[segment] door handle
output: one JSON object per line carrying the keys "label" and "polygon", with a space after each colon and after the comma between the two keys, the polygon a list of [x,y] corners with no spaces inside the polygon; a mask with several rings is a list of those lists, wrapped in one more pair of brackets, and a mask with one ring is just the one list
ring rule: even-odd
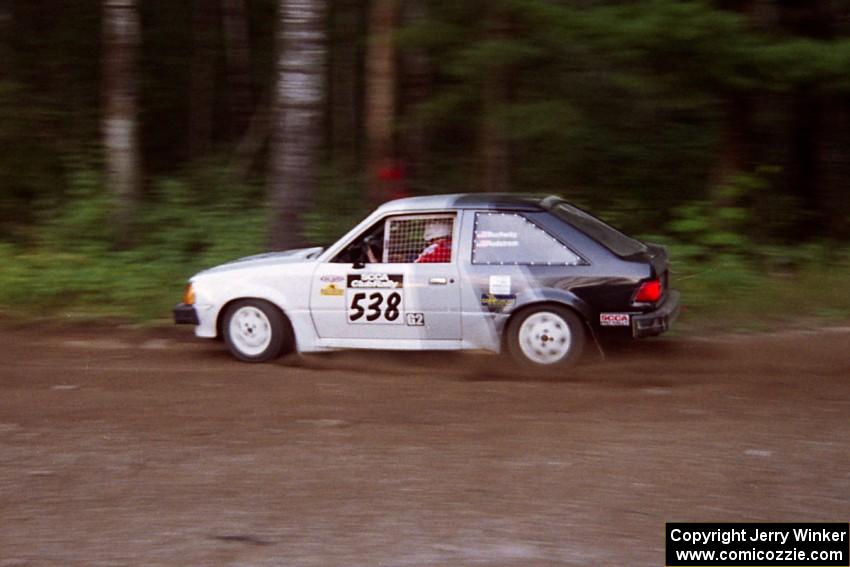
{"label": "door handle", "polygon": [[430,286],[431,285],[446,285],[448,282],[447,278],[443,277],[432,277],[429,281]]}

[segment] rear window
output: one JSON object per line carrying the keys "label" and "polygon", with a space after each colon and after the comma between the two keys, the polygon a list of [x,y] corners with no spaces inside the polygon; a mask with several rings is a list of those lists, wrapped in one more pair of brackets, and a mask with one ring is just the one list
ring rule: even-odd
{"label": "rear window", "polygon": [[647,251],[646,245],[624,234],[597,218],[567,203],[560,203],[551,209],[557,217],[585,233],[615,254],[622,257],[626,257]]}

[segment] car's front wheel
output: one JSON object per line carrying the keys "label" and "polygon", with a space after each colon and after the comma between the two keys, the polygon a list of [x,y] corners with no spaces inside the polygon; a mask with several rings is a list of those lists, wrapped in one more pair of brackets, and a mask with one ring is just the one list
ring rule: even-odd
{"label": "car's front wheel", "polygon": [[225,340],[232,354],[238,359],[248,362],[266,362],[279,357],[291,342],[291,329],[285,317],[274,305],[262,300],[240,300],[230,305],[224,316],[222,328]]}
{"label": "car's front wheel", "polygon": [[536,307],[531,307],[517,314],[509,323],[507,329],[507,347],[514,361],[524,368],[539,369],[570,366],[579,360],[584,347],[585,337],[584,326],[579,316],[567,308],[555,305],[544,305]]}

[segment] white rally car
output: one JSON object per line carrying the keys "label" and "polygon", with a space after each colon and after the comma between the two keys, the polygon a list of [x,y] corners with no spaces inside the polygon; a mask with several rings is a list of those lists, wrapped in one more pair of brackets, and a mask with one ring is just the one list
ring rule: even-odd
{"label": "white rally car", "polygon": [[293,350],[302,353],[347,349],[456,350],[463,349],[506,350],[520,363],[535,367],[571,364],[580,356],[586,337],[607,334],[641,337],[657,335],[667,330],[679,311],[678,293],[669,289],[666,251],[661,247],[636,241],[557,197],[534,197],[505,194],[464,194],[401,199],[384,204],[332,246],[263,254],[245,258],[200,272],[189,280],[182,303],[174,308],[175,323],[194,324],[197,337],[222,337],[238,360],[263,363]]}

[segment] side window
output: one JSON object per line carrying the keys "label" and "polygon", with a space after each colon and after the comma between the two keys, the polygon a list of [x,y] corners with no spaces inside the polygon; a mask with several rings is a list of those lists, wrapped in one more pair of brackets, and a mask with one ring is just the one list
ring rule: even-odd
{"label": "side window", "polygon": [[454,215],[417,215],[394,217],[387,220],[384,232],[383,261],[390,263],[448,263],[452,261],[452,241],[454,225]]}
{"label": "side window", "polygon": [[378,263],[382,261],[383,252],[385,221],[380,221],[369,228],[362,233],[340,252],[331,262],[334,263],[352,263],[356,262],[373,263]]}
{"label": "side window", "polygon": [[583,263],[582,259],[561,242],[520,214],[514,213],[476,213],[472,258],[472,264],[521,265],[578,265]]}

